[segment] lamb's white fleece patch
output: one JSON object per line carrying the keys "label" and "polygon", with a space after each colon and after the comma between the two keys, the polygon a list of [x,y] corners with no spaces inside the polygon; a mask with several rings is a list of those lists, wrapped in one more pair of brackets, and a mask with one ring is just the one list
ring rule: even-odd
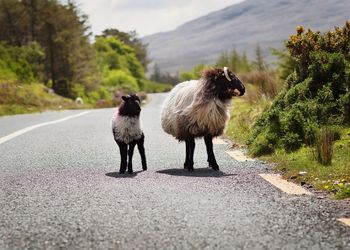
{"label": "lamb's white fleece patch", "polygon": [[132,117],[115,115],[112,119],[112,129],[114,134],[115,140],[120,141],[121,141],[127,144],[131,142],[132,141],[141,139],[141,138],[143,134],[139,117]]}

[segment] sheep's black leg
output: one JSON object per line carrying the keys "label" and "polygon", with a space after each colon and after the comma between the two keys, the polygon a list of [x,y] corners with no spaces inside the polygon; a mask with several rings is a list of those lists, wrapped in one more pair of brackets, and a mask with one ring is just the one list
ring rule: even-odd
{"label": "sheep's black leg", "polygon": [[186,140],[186,155],[185,168],[189,169],[187,170],[189,171],[193,171],[193,166],[194,164],[193,159],[195,147],[195,142],[194,138],[189,138],[191,139]]}
{"label": "sheep's black leg", "polygon": [[142,164],[142,168],[144,171],[147,170],[147,166],[145,153],[144,144],[144,134],[140,140],[138,140],[137,144],[138,148],[141,158]]}
{"label": "sheep's black leg", "polygon": [[132,165],[132,161],[134,150],[136,143],[136,141],[132,141],[134,142],[129,143],[128,156],[129,157],[128,162],[128,172],[129,174],[133,173]]}
{"label": "sheep's black leg", "polygon": [[219,169],[219,167],[216,161],[213,149],[212,136],[208,135],[204,137],[205,142],[207,151],[208,159],[209,166],[213,168],[213,170],[218,171]]}
{"label": "sheep's black leg", "polygon": [[120,168],[119,173],[121,174],[125,173],[127,165],[127,144],[123,142],[118,142],[117,140],[117,143],[119,147],[121,160],[120,164]]}
{"label": "sheep's black leg", "polygon": [[189,162],[190,148],[189,144],[186,140],[185,145],[186,143],[186,156],[184,166],[185,169],[189,168],[188,167]]}

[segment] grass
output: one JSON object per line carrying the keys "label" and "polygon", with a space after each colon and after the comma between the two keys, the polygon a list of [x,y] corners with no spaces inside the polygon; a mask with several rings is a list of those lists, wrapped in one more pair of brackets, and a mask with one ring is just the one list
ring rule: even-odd
{"label": "grass", "polygon": [[70,99],[64,98],[52,93],[49,93],[48,89],[43,85],[38,83],[26,84],[22,84],[20,85],[15,82],[9,82],[5,83],[0,83],[0,116],[7,115],[30,113],[38,112],[48,110],[72,109],[78,108],[76,104]]}
{"label": "grass", "polygon": [[276,169],[282,171],[284,179],[289,179],[300,184],[306,183],[319,190],[323,190],[335,194],[335,198],[341,199],[350,197],[350,135],[350,129],[343,129],[343,131],[341,139],[335,142],[332,164],[328,166],[321,165],[315,158],[311,148],[308,147],[304,147],[295,152],[287,153],[281,150],[277,150],[273,155],[266,156],[260,158],[269,162],[277,163]]}

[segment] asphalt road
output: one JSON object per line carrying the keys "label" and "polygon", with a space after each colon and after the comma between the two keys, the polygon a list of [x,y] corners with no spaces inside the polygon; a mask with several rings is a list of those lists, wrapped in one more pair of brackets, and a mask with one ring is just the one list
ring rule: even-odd
{"label": "asphalt road", "polygon": [[[185,146],[162,132],[159,119],[161,106],[165,94],[151,95],[151,101],[143,108],[141,117],[146,137],[145,145],[149,171],[141,172],[140,158],[136,150],[134,157],[134,175],[118,175],[119,153],[110,129],[110,120],[114,109],[94,110],[87,114],[59,123],[41,127],[14,138],[0,145],[0,249],[328,249],[350,249],[350,228],[338,222],[337,218],[350,216],[349,210],[337,202],[312,196],[294,196],[285,194],[261,178],[258,174],[271,171],[268,165],[258,162],[237,162],[225,153],[228,145],[215,145],[216,157],[222,171],[215,172],[207,168],[204,142],[197,141],[195,156],[195,172],[189,173],[183,169]],[[66,111],[0,118],[0,138],[26,127],[76,114],[83,111]]]}

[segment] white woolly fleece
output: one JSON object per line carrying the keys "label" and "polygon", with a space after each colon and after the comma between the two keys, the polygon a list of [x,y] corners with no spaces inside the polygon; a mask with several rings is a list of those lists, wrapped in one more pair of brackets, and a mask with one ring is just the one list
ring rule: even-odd
{"label": "white woolly fleece", "polygon": [[119,116],[118,110],[114,115],[112,119],[112,130],[114,134],[115,140],[123,142],[127,144],[131,142],[132,141],[141,139],[143,132],[141,128],[141,125],[140,118],[138,117]]}
{"label": "white woolly fleece", "polygon": [[214,136],[224,130],[226,123],[229,118],[228,106],[230,102],[225,103],[217,99],[203,100],[203,98],[198,98],[198,92],[203,89],[203,82],[200,80],[193,80],[189,81],[183,82],[174,87],[169,94],[163,105],[161,117],[161,124],[165,132],[172,135],[177,138],[181,137],[181,124],[185,123],[190,125],[189,128],[191,128],[189,132],[194,135],[199,134],[206,134],[208,133]]}

